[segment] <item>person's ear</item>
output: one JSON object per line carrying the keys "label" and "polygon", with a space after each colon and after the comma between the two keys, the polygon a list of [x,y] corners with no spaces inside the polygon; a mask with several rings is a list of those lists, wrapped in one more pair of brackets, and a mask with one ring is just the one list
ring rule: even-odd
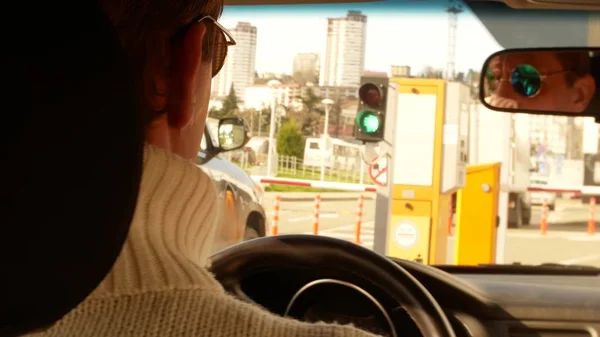
{"label": "person's ear", "polygon": [[206,75],[198,70],[202,63],[204,39],[207,38],[207,27],[203,22],[192,25],[186,32],[184,36],[179,37],[172,42],[170,57],[169,86],[165,111],[168,122],[170,128],[181,129],[193,121],[194,112],[197,77]]}
{"label": "person's ear", "polygon": [[593,98],[595,94],[596,88],[596,84],[594,78],[588,74],[584,76],[577,79],[574,83],[573,87],[574,91],[571,100],[574,112],[583,112],[588,106],[590,102]]}

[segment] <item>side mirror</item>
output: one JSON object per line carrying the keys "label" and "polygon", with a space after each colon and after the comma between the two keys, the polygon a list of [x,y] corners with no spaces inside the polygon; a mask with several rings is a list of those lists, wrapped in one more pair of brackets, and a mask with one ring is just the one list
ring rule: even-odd
{"label": "side mirror", "polygon": [[223,118],[219,121],[218,134],[218,138],[220,150],[219,152],[226,152],[239,149],[246,145],[250,139],[249,130],[243,119],[237,117]]}

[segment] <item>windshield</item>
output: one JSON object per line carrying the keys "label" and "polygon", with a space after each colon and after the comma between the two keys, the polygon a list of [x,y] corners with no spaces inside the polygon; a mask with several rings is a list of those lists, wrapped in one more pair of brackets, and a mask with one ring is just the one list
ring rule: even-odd
{"label": "windshield", "polygon": [[[368,3],[282,6],[231,6],[226,8],[220,22],[232,32],[238,43],[232,50],[222,71],[212,82],[211,116],[236,115],[246,119],[254,139],[267,140],[272,136],[277,148],[271,159],[266,146],[251,148],[256,160],[251,166],[245,161],[238,161],[256,180],[266,176],[279,177],[279,182],[268,187],[263,207],[272,210],[275,196],[284,193],[300,193],[303,201],[280,204],[279,233],[313,233],[313,210],[315,194],[342,193],[346,201],[322,202],[318,234],[349,240],[390,256],[436,264],[520,263],[527,264],[554,263],[600,265],[597,236],[589,235],[590,197],[559,189],[567,185],[581,187],[586,179],[598,184],[588,169],[594,163],[597,146],[590,151],[583,142],[584,119],[562,117],[510,115],[487,110],[475,99],[481,68],[488,55],[505,48],[528,47],[586,46],[600,45],[600,18],[585,12],[535,13],[513,10],[501,4],[494,11],[477,6],[470,8],[460,1],[429,1],[416,2],[385,1]],[[425,87],[438,80],[463,84],[468,93],[460,98],[465,118],[448,111],[443,132],[444,137],[458,137],[453,141],[444,139],[444,148],[438,151],[428,135],[435,136],[435,118],[423,112],[435,103],[399,95],[397,104],[410,104],[410,108],[397,111],[412,111],[414,118],[396,128],[396,151],[410,143],[412,149],[395,153],[405,161],[396,161],[394,184],[399,188],[409,187],[391,203],[431,209],[417,217],[396,209],[384,221],[374,218],[379,206],[373,192],[366,191],[361,218],[357,226],[357,186],[373,190],[387,182],[386,161],[370,162],[377,153],[358,151],[349,145],[336,145],[339,151],[327,151],[336,140],[355,143],[355,124],[360,102],[358,90],[361,84],[361,76],[386,77],[397,83]],[[477,220],[463,218],[468,210],[456,211],[468,198],[461,194],[461,171],[469,184],[472,167],[496,162],[501,164],[494,208],[484,210],[477,199],[469,199],[471,207],[491,216]],[[557,199],[530,197],[532,185],[545,185]],[[469,230],[489,239],[476,240],[457,248],[457,235],[464,235]],[[493,251],[492,255],[465,246],[481,244]],[[447,91],[446,99],[458,99],[458,94]],[[449,159],[445,153],[453,153],[460,159]],[[442,171],[439,176],[433,173],[436,166]],[[329,140],[320,146],[323,135]]]}

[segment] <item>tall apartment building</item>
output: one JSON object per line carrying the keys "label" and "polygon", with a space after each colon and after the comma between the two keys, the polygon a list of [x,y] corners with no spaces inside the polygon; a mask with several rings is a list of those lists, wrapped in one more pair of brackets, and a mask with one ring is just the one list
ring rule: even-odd
{"label": "tall apartment building", "polygon": [[219,74],[213,79],[212,86],[212,97],[218,97],[225,96],[229,93],[232,83],[239,101],[243,101],[245,96],[245,89],[254,84],[254,79],[256,59],[256,48],[257,28],[246,22],[239,22],[236,27],[230,30],[236,40],[237,44],[229,48],[227,59],[223,68]]}
{"label": "tall apartment building", "polygon": [[318,54],[314,53],[299,53],[294,57],[293,72],[294,79],[300,84],[303,85],[310,82],[310,83],[317,84],[319,72],[320,58]]}
{"label": "tall apartment building", "polygon": [[335,86],[358,87],[360,83],[360,79],[363,74],[364,68],[366,37],[366,31],[367,17],[359,11],[349,11],[345,17],[337,18],[328,18],[327,38],[326,49],[321,65],[319,86]]}

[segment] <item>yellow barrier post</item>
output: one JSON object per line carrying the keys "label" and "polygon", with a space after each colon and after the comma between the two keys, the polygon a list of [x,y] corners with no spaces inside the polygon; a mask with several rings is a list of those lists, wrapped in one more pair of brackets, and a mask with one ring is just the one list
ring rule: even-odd
{"label": "yellow barrier post", "polygon": [[449,205],[453,193],[464,184],[464,179],[467,154],[467,137],[468,113],[465,108],[470,98],[468,88],[460,83],[453,83],[438,79],[391,78],[389,82],[398,84],[397,112],[395,118],[393,159],[391,181],[391,215],[385,232],[386,238],[385,254],[392,257],[417,261],[426,264],[447,264],[448,219],[451,215]]}
{"label": "yellow barrier post", "polygon": [[467,166],[466,186],[457,192],[457,223],[455,236],[454,259],[454,264],[459,265],[491,264],[495,262],[496,248],[496,240],[498,220],[498,203],[500,187],[500,163],[485,164]]}

